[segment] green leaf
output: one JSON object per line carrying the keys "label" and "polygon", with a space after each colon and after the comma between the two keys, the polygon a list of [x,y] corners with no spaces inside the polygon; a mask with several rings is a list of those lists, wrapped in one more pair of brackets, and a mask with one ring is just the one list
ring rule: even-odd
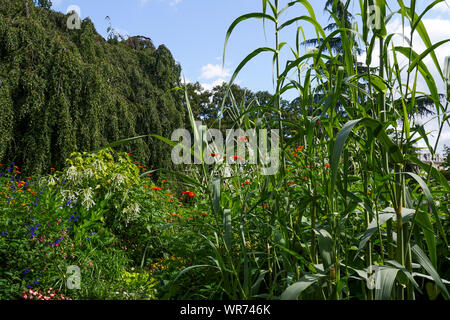
{"label": "green leaf", "polygon": [[307,274],[301,278],[298,282],[290,286],[283,292],[281,296],[281,300],[297,300],[299,295],[309,287],[314,284],[318,282],[318,280],[324,275],[313,275]]}
{"label": "green leaf", "polygon": [[442,174],[441,172],[434,167],[430,165],[424,163],[416,157],[412,155],[407,155],[407,159],[419,166],[424,172],[429,172],[431,168],[431,176],[443,186],[447,191],[448,192],[450,192],[450,186],[447,180]]}
{"label": "green leaf", "polygon": [[411,72],[426,56],[432,52],[434,52],[435,49],[444,44],[450,41],[450,39],[446,39],[435,44],[428,48],[419,56],[415,58],[408,69],[408,72]]}
{"label": "green leaf", "polygon": [[436,284],[442,291],[444,298],[448,299],[450,298],[449,293],[446,288],[439,275],[433,266],[431,262],[422,250],[418,245],[414,245],[411,249],[412,251],[416,256],[420,265],[424,268],[433,279]]}
{"label": "green leaf", "polygon": [[239,73],[244,66],[251,60],[258,55],[263,52],[271,52],[275,54],[276,54],[277,51],[274,49],[267,47],[263,47],[255,50],[246,57],[238,66],[232,76],[229,82],[230,86],[232,84]]}
{"label": "green leaf", "polygon": [[375,137],[382,145],[396,163],[402,163],[404,159],[399,147],[390,139],[380,122],[371,118],[366,118],[362,119],[359,119],[348,121],[338,133],[331,158],[331,176],[330,195],[334,192],[337,176],[339,163],[345,143],[349,135],[356,125],[360,124],[372,130]]}
{"label": "green leaf", "polygon": [[231,250],[232,232],[231,209],[226,209],[224,211],[223,209],[224,215],[224,234],[225,244],[228,250]]}
{"label": "green leaf", "polygon": [[447,247],[448,245],[446,234],[441,223],[441,220],[438,213],[435,202],[434,201],[430,191],[428,187],[421,177],[414,173],[408,172],[407,172],[403,174],[405,174],[409,175],[415,179],[419,184],[426,196],[428,203],[431,208],[434,215],[435,219],[445,243],[446,243]]}
{"label": "green leaf", "polygon": [[222,215],[222,208],[220,204],[221,194],[220,188],[221,186],[221,180],[220,178],[216,178],[213,180],[212,187],[212,200],[213,208],[215,212],[218,216]]}
{"label": "green leaf", "polygon": [[254,18],[259,19],[266,19],[270,20],[274,22],[276,21],[273,17],[264,13],[250,13],[241,16],[234,20],[232,24],[230,26],[226,34],[224,49],[223,60],[223,64],[225,64],[225,57],[226,49],[228,42],[230,36],[236,26],[240,23],[246,20]]}
{"label": "green leaf", "polygon": [[329,268],[333,263],[333,252],[332,247],[333,241],[331,235],[326,230],[322,229],[318,230],[314,230],[318,235],[319,248],[323,261],[325,269]]}
{"label": "green leaf", "polygon": [[380,266],[378,270],[376,275],[376,279],[375,300],[389,300],[391,295],[392,289],[399,270],[398,269],[384,266]]}
{"label": "green leaf", "polygon": [[[417,62],[419,72],[425,80],[430,91],[431,97],[436,105],[436,107],[440,105],[439,95],[438,92],[437,88],[436,83],[432,75],[426,66],[422,61],[418,61],[420,62]],[[395,51],[402,53],[405,57],[409,59],[411,54],[412,59],[416,59],[420,56],[410,48],[406,47],[394,47]]]}

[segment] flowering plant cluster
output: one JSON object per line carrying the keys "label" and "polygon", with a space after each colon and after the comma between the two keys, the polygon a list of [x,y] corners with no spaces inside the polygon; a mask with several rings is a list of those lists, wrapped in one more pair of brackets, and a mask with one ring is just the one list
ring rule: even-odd
{"label": "flowering plant cluster", "polygon": [[24,290],[22,293],[22,298],[26,300],[46,300],[44,301],[53,300],[73,300],[70,298],[66,298],[62,293],[58,294],[56,290],[50,287],[49,289],[45,291],[39,290],[39,291],[31,289],[27,290],[29,291]]}

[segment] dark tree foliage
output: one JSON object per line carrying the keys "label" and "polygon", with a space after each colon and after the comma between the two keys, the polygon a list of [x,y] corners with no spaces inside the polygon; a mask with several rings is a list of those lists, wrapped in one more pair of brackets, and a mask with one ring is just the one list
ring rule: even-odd
{"label": "dark tree foliage", "polygon": [[[27,173],[42,173],[52,167],[61,168],[70,154],[75,151],[91,151],[115,141],[140,135],[156,134],[169,137],[174,129],[183,126],[184,112],[181,98],[170,89],[179,86],[181,68],[174,60],[169,50],[163,44],[156,49],[148,38],[139,37],[113,44],[107,41],[97,33],[92,22],[88,19],[83,20],[81,30],[69,30],[66,26],[68,16],[39,7],[26,0],[1,1],[0,12],[0,144],[0,162],[6,163],[14,161]],[[170,166],[170,148],[158,140],[147,138],[123,145],[118,148],[131,153],[145,165],[157,168]]]}

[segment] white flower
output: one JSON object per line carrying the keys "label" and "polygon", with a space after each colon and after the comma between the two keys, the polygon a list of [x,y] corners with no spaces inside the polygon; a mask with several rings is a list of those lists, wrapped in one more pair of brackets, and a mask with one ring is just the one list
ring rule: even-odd
{"label": "white flower", "polygon": [[93,169],[89,168],[87,169],[85,169],[83,173],[84,177],[88,178],[92,178],[94,174],[94,173]]}
{"label": "white flower", "polygon": [[106,168],[105,164],[102,161],[96,160],[92,163],[93,170],[94,168],[97,171],[103,172]]}
{"label": "white flower", "polygon": [[123,210],[123,212],[126,216],[125,225],[127,226],[132,217],[133,216],[137,215],[140,213],[141,209],[140,205],[137,203],[133,203]]}
{"label": "white flower", "polygon": [[90,187],[87,188],[82,190],[81,192],[83,199],[82,204],[84,208],[88,210],[92,207],[95,206],[95,202],[92,199],[93,195],[92,188]]}
{"label": "white flower", "polygon": [[78,184],[81,183],[81,178],[76,167],[74,166],[72,166],[67,170],[65,175],[67,180],[74,183],[74,184]]}
{"label": "white flower", "polygon": [[61,194],[63,197],[63,202],[65,202],[69,201],[69,200],[73,202],[77,200],[78,194],[76,191],[70,190],[61,190]]}
{"label": "white flower", "polygon": [[121,174],[116,174],[118,175],[113,175],[112,179],[113,183],[113,186],[116,187],[120,187],[120,185],[124,182],[125,178],[126,177]]}

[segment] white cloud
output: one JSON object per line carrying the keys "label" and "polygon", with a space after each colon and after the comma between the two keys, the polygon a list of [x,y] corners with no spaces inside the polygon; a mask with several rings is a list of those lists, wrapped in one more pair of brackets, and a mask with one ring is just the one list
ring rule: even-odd
{"label": "white cloud", "polygon": [[222,67],[220,64],[212,65],[214,64],[208,64],[202,67],[202,74],[200,75],[200,79],[204,79],[208,80],[216,78],[226,78],[230,76],[230,70]]}
{"label": "white cloud", "polygon": [[[171,6],[175,6],[182,2],[184,0],[171,0],[173,1],[169,2],[170,7]],[[142,5],[145,5],[149,0],[140,0],[140,4]],[[168,1],[166,0],[162,0],[166,2]]]}
{"label": "white cloud", "polygon": [[446,1],[440,3],[435,6],[431,11],[435,13],[441,14],[445,14],[450,15],[450,0],[446,0]]}
{"label": "white cloud", "polygon": [[[421,19],[427,31],[432,44],[434,44],[450,38],[450,20],[439,15],[434,18]],[[423,61],[432,76],[435,80],[439,93],[446,93],[445,84],[442,80],[431,56],[429,54]],[[431,133],[429,137],[430,142],[434,148],[439,129],[437,119],[433,119],[425,125],[426,131]],[[436,56],[442,70],[444,69],[444,62],[445,57],[450,55],[450,42],[442,45],[435,50]],[[443,149],[443,145],[450,145],[450,129],[448,125],[444,125],[439,144],[438,151],[442,155]],[[414,35],[412,47],[415,52],[421,55],[427,48],[417,31]],[[387,25],[388,34],[394,33],[403,34],[403,29],[401,19],[396,19]],[[406,85],[406,71],[408,64],[408,58],[397,52],[397,57],[401,70],[403,67],[402,76],[402,82]],[[379,46],[377,42],[373,51],[371,67],[379,67]],[[419,74],[418,79],[417,90],[422,92],[429,93],[429,89],[423,77]],[[408,43],[402,36],[398,35],[393,37],[393,42],[395,46],[401,46],[408,47]],[[445,3],[441,3],[438,9],[432,11],[450,14],[450,8]],[[365,53],[358,57],[358,61],[366,63],[366,55]],[[411,28],[405,26],[404,35],[409,38]],[[423,123],[427,122],[432,117],[429,117],[418,120]],[[393,56],[392,51],[389,54],[390,61],[393,63]],[[419,145],[425,147],[424,142]],[[415,72],[410,75],[416,76]],[[450,5],[450,0],[446,2]],[[411,81],[415,80],[412,77]]]}
{"label": "white cloud", "polygon": [[225,82],[225,83],[228,81],[224,80],[226,79],[220,78],[210,83],[201,83],[201,86],[206,90],[210,91],[215,87],[221,85]]}
{"label": "white cloud", "polygon": [[175,6],[183,1],[184,0],[174,0],[168,4],[170,4],[170,6]]}

